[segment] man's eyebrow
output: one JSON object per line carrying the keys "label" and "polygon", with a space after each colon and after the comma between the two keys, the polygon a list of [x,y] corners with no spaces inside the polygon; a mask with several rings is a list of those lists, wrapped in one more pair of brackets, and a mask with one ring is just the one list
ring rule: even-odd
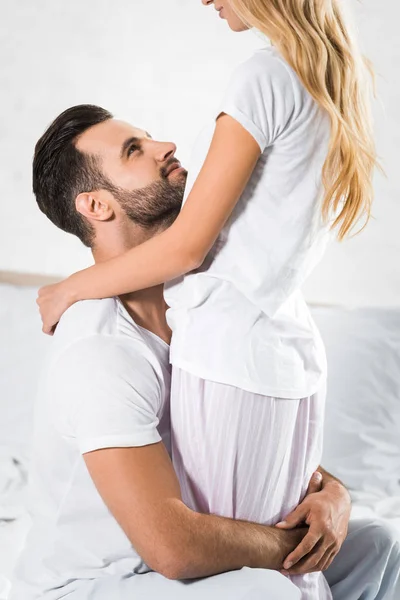
{"label": "man's eyebrow", "polygon": [[120,157],[122,159],[128,150],[131,145],[137,143],[140,147],[141,143],[141,139],[134,136],[129,138],[123,143],[121,150]]}

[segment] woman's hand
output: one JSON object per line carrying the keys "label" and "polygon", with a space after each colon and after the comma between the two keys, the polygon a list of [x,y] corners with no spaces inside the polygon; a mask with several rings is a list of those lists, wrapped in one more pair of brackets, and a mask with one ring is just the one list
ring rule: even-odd
{"label": "woman's hand", "polygon": [[45,334],[52,335],[61,317],[70,306],[76,302],[74,298],[69,281],[68,279],[59,283],[43,287],[39,290],[38,297],[36,301],[38,305],[43,325],[42,330]]}

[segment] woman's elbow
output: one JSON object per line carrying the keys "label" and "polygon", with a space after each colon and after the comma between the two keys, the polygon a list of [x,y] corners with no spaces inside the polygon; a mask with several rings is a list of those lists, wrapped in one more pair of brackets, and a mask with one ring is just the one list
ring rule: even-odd
{"label": "woman's elbow", "polygon": [[201,266],[202,265],[207,254],[202,247],[204,244],[202,240],[199,240],[195,234],[192,235],[188,234],[186,230],[175,228],[177,224],[174,223],[167,232],[171,234],[166,245],[166,251],[174,265],[176,271],[185,274]]}
{"label": "woman's elbow", "polygon": [[205,255],[200,251],[196,249],[192,250],[190,250],[187,254],[187,262],[186,267],[188,272],[192,271],[200,267],[203,263],[205,259]]}

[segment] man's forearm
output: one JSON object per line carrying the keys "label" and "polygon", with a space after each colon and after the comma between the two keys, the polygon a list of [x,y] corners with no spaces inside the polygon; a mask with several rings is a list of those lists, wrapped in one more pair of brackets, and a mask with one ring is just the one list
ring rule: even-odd
{"label": "man's forearm", "polygon": [[[190,511],[190,515],[186,515],[186,525],[181,530],[181,546],[185,559],[179,561],[178,578],[193,578],[211,575],[248,566],[252,568],[281,569],[285,559],[299,544],[308,531],[307,527],[289,530],[284,530],[248,522],[201,514]],[[322,477],[322,488],[331,491],[341,497],[350,495],[343,483],[319,466]]]}
{"label": "man's forearm", "polygon": [[210,515],[206,515],[190,511],[186,516],[180,528],[182,555],[176,578],[181,579],[203,577],[227,571],[239,569],[245,566],[253,568],[281,569],[284,561],[288,554],[294,550],[306,534],[307,528],[286,531],[253,523]]}

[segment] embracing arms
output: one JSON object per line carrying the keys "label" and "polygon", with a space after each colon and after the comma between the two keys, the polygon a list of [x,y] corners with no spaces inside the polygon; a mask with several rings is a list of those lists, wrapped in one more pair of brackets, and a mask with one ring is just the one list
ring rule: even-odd
{"label": "embracing arms", "polygon": [[269,527],[253,523],[194,512],[183,503],[178,482],[169,457],[162,443],[136,448],[107,449],[88,453],[84,456],[89,471],[99,492],[135,548],[150,567],[171,579],[181,579],[203,577],[248,566],[252,568],[265,568],[283,571],[284,562],[293,562],[293,567],[285,569],[292,575],[327,569],[338,552],[346,536],[351,507],[348,494],[345,487],[322,469],[323,476],[322,481],[313,477],[304,500],[287,519],[286,527]]}
{"label": "embracing arms", "polygon": [[[154,360],[144,352],[142,344],[134,339],[124,340],[119,336],[90,335],[67,346],[55,359],[47,376],[47,389],[52,398],[51,417],[59,433],[73,440],[84,459],[89,473],[102,499],[138,553],[150,567],[170,578],[194,578],[240,568],[244,566],[280,569],[287,554],[296,548],[307,530],[288,531],[197,513],[187,507],[182,499],[178,480],[158,430],[159,416],[163,410],[163,391]],[[75,315],[70,311],[62,321],[57,335],[61,336],[74,326]],[[88,303],[79,307],[82,317],[97,308]]]}
{"label": "embracing arms", "polygon": [[164,283],[189,272],[202,264],[238,201],[254,169],[260,154],[260,147],[251,134],[234,119],[223,113],[217,120],[214,136],[206,160],[189,196],[174,224],[162,233],[133,248],[122,255],[79,272],[59,284],[43,288],[40,292],[38,301],[43,321],[43,330],[48,334],[68,307],[79,300],[111,297],[147,288]]}
{"label": "embracing arms", "polygon": [[[171,578],[194,578],[249,566],[281,570],[286,567],[292,573],[322,570],[338,551],[346,535],[350,508],[349,495],[343,485],[323,470],[322,481],[312,477],[305,498],[291,514],[285,516],[286,523],[271,527],[193,512],[183,503],[178,481],[171,462],[157,429],[159,422],[157,415],[162,403],[162,390],[152,362],[133,341],[123,347],[119,338],[113,341],[109,336],[93,335],[68,346],[53,364],[49,375],[48,388],[53,398],[52,405],[53,417],[59,431],[75,440],[100,495],[134,547],[150,567]],[[74,315],[69,313],[60,325],[59,335],[71,327]],[[284,564],[287,559],[294,563],[292,567]]]}
{"label": "embracing arms", "polygon": [[302,540],[306,532],[305,527],[289,531],[231,519],[197,513],[189,509],[182,501],[178,482],[167,452],[162,443],[142,447],[105,449],[84,454],[88,470],[101,496],[135,548],[149,567],[172,579],[182,579],[203,577],[248,566],[254,568],[282,569],[283,560]]}

